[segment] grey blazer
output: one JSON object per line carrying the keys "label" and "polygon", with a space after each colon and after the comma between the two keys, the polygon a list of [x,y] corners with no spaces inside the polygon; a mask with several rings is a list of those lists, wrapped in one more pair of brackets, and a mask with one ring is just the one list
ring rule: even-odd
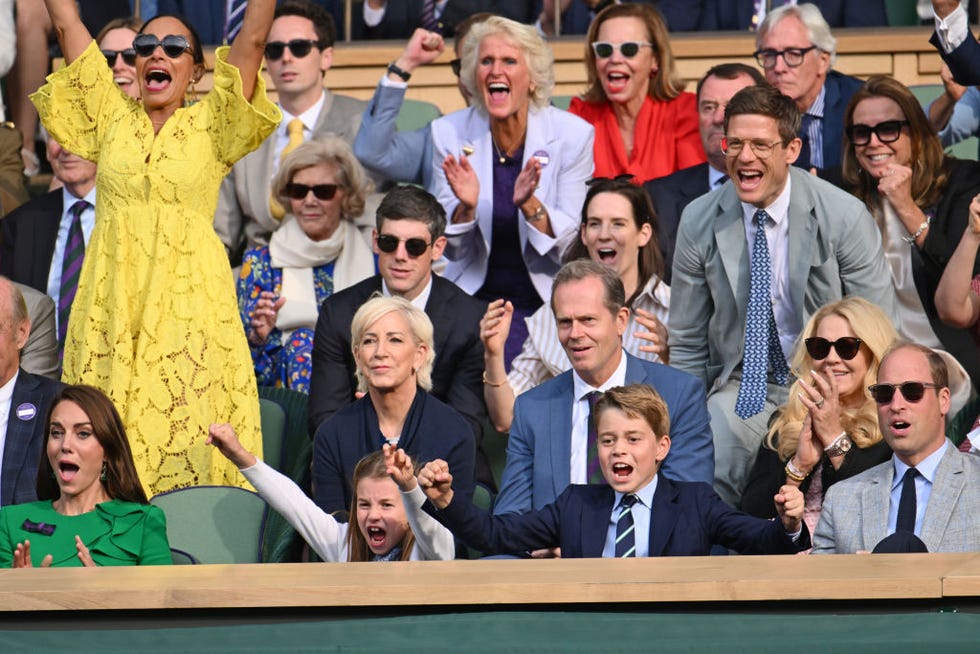
{"label": "grey blazer", "polygon": [[26,285],[15,283],[23,294],[31,323],[31,330],[27,341],[21,352],[20,367],[28,372],[58,380],[60,374],[57,334],[55,324],[55,303],[51,297]]}
{"label": "grey blazer", "polygon": [[[271,234],[281,223],[270,215],[269,198],[271,182],[276,169],[275,154],[276,133],[272,134],[260,147],[237,162],[222,183],[214,221],[215,230],[228,251],[234,252],[242,248],[243,242],[246,248],[268,243]],[[323,106],[312,134],[313,138],[331,132],[352,145],[359,128],[363,111],[367,105],[366,101],[335,94],[325,89],[325,97]]]}
{"label": "grey blazer", "polygon": [[[669,324],[671,343],[671,365],[704,381],[709,395],[723,386],[742,361],[746,312],[750,288],[750,267],[742,207],[731,180],[723,186],[690,202],[682,214],[674,253]],[[893,283],[883,254],[879,229],[861,201],[800,169],[790,167],[791,193],[789,212],[789,269],[792,303],[803,324],[820,306],[848,295],[859,295],[879,305],[888,316],[896,317]]]}
{"label": "grey blazer", "polygon": [[[833,485],[826,493],[819,522],[813,536],[813,553],[854,553],[860,550],[870,551],[886,536],[892,483],[894,478],[894,463],[889,460],[856,476]],[[980,487],[980,457],[958,451],[952,443],[947,443],[947,450],[940,461],[923,519],[920,537],[931,552],[963,552],[980,550],[980,496],[975,490]]]}

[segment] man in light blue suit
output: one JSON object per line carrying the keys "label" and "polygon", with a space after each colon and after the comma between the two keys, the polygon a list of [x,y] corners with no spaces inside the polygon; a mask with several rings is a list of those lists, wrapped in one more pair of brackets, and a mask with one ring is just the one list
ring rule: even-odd
{"label": "man in light blue suit", "polygon": [[[737,503],[773,411],[787,400],[788,379],[778,374],[777,365],[785,371],[793,347],[808,317],[823,305],[847,295],[859,295],[881,306],[887,315],[895,316],[894,290],[875,221],[858,199],[792,165],[800,152],[799,113],[793,101],[772,87],[753,86],[741,90],[730,99],[724,117],[730,182],[691,202],[682,214],[674,254],[669,325],[672,366],[698,377],[708,389],[708,404],[715,441],[715,489],[728,504]],[[758,298],[770,298],[776,334],[758,339],[746,337],[752,274],[750,264],[756,242],[765,239],[771,281]],[[748,348],[769,341],[771,356],[750,370],[756,383],[744,391],[756,402],[740,418],[735,412],[745,370],[742,362]],[[757,214],[764,225],[764,234],[758,233]]]}
{"label": "man in light blue suit", "polygon": [[945,418],[951,408],[947,369],[942,359],[930,349],[916,344],[901,343],[892,347],[882,359],[872,394],[877,404],[879,425],[885,440],[893,451],[892,459],[847,480],[837,483],[827,491],[813,539],[813,553],[852,553],[872,550],[890,534],[909,536],[910,531],[924,543],[929,552],[963,552],[980,550],[980,498],[976,491],[980,484],[980,457],[960,452],[945,438]]}
{"label": "man in light blue suit", "polygon": [[712,482],[713,474],[713,449],[703,386],[691,376],[668,367],[636,358],[623,351],[620,340],[628,319],[623,284],[614,269],[590,260],[578,260],[565,265],[555,277],[551,300],[560,340],[574,368],[517,397],[501,488],[493,511],[498,514],[536,510],[554,501],[570,483],[589,483],[589,392],[640,382],[655,387],[667,404],[671,426],[672,452],[663,465],[664,474],[675,480]]}

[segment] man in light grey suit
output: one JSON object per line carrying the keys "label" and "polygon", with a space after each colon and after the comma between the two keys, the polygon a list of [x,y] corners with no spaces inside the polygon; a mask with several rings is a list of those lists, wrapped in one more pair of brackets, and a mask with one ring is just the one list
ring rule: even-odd
{"label": "man in light grey suit", "polygon": [[55,379],[60,377],[60,365],[55,317],[55,303],[51,297],[24,284],[12,283],[21,293],[25,301],[30,322],[29,337],[20,354],[20,367],[27,372]]}
{"label": "man in light grey suit", "polygon": [[916,344],[901,343],[892,347],[882,360],[872,394],[877,403],[879,424],[885,440],[893,451],[893,459],[830,487],[825,497],[819,522],[813,537],[813,553],[852,553],[871,550],[891,533],[912,531],[931,552],[980,551],[980,457],[960,452],[945,438],[945,418],[951,406],[947,369],[942,359],[930,349]]}
{"label": "man in light grey suit", "polygon": [[[715,450],[715,489],[727,503],[736,505],[772,412],[788,398],[787,359],[807,318],[822,305],[852,294],[863,296],[894,316],[894,293],[875,221],[856,198],[792,166],[800,150],[799,113],[792,101],[771,86],[752,86],[735,93],[725,112],[727,170],[731,181],[690,203],[682,214],[674,255],[669,328],[672,366],[694,375],[706,384]],[[756,299],[769,298],[762,310],[770,316],[763,335],[747,330],[752,273],[750,265],[756,241],[760,243],[760,265],[770,277]],[[761,343],[763,360],[749,371],[754,385],[742,389],[745,348],[757,353]],[[755,401],[736,415],[740,391]]]}
{"label": "man in light grey suit", "polygon": [[276,89],[283,119],[279,127],[259,148],[236,163],[222,184],[214,223],[215,229],[236,265],[245,248],[267,244],[272,231],[278,227],[280,218],[274,217],[270,209],[270,184],[279,164],[281,154],[289,142],[288,126],[294,118],[302,121],[304,141],[326,133],[333,133],[352,144],[358,130],[366,101],[335,94],[324,88],[323,77],[331,66],[336,32],[332,17],[324,8],[303,0],[288,0],[277,8],[266,44],[266,65]]}

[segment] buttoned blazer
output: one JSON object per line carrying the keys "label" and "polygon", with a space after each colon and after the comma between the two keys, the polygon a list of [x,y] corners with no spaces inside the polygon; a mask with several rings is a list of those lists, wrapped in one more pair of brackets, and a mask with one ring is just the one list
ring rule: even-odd
{"label": "buttoned blazer", "polygon": [[[814,553],[854,553],[860,550],[871,551],[886,536],[895,464],[890,460],[849,479],[838,483],[828,489],[823,504],[820,519],[813,537]],[[976,491],[980,483],[980,457],[960,452],[949,442],[947,449],[938,465],[922,523],[920,536],[930,552],[960,552],[980,550],[980,496]]]}
{"label": "buttoned blazer", "polygon": [[[268,244],[271,233],[280,226],[280,221],[272,217],[269,206],[272,179],[277,168],[275,149],[278,136],[275,131],[253,152],[236,162],[221,184],[214,222],[215,229],[222,242],[229,251],[234,252],[242,246],[243,238],[247,247]],[[331,133],[352,144],[359,128],[366,101],[333,93],[325,88],[324,103],[310,137],[314,138]]]}
{"label": "buttoned blazer", "polygon": [[[581,211],[587,189],[585,182],[592,176],[594,129],[587,122],[565,111],[550,106],[529,110],[522,166],[533,156],[547,156],[535,195],[547,208],[554,239],[531,227],[518,210],[517,224],[521,250],[532,282],[542,301],[549,301],[553,276],[560,267],[562,252],[577,235]],[[460,157],[464,146],[471,147],[474,153],[468,157],[481,183],[475,221],[461,225],[450,224],[445,232],[448,240],[444,255],[448,263],[443,275],[472,295],[482,286],[487,274],[489,252],[492,246],[493,198],[493,163],[494,151],[488,117],[472,107],[436,119],[431,123],[432,151],[432,192],[445,208],[450,219],[459,203],[440,166],[448,153]]]}
{"label": "buttoned blazer", "polygon": [[14,386],[8,418],[0,476],[0,506],[36,501],[36,478],[46,430],[45,422],[51,401],[62,387],[61,382],[20,370],[18,378]]}
{"label": "buttoned blazer", "polygon": [[[537,510],[554,501],[570,483],[571,442],[573,395],[572,371],[568,371],[518,396],[515,403],[513,420],[507,446],[506,463],[501,482],[501,491],[493,508],[496,514]],[[648,384],[660,393],[667,405],[670,419],[671,449],[662,466],[663,473],[681,481],[712,481],[714,473],[714,449],[703,386],[695,379],[670,367],[642,360],[624,352],[627,358],[626,383]]]}
{"label": "buttoned blazer", "polygon": [[[710,394],[722,387],[742,362],[746,313],[750,287],[750,267],[742,206],[731,181],[690,203],[682,215],[674,257],[669,325],[671,337],[671,365],[701,379]],[[801,169],[790,166],[791,190],[788,233],[789,286],[791,303],[802,325],[820,306],[848,295],[859,295],[880,306],[895,321],[895,297],[891,276],[882,249],[880,232],[873,218],[858,199]]]}

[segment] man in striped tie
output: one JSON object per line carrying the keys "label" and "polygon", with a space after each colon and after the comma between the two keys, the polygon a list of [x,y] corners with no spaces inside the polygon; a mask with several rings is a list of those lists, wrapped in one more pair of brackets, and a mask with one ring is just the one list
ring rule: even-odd
{"label": "man in striped tie", "polygon": [[780,520],[771,521],[749,516],[726,505],[705,482],[677,482],[658,473],[670,449],[670,420],[666,405],[658,393],[646,384],[636,384],[607,390],[596,404],[600,464],[605,484],[570,485],[554,502],[532,513],[491,516],[468,502],[453,502],[452,477],[446,462],[438,460],[425,465],[417,480],[437,510],[434,516],[468,545],[488,554],[503,554],[557,547],[565,558],[631,558],[635,557],[707,555],[714,544],[746,554],[792,554],[809,547],[809,535],[802,521],[804,499],[797,487],[785,485],[773,498]]}

